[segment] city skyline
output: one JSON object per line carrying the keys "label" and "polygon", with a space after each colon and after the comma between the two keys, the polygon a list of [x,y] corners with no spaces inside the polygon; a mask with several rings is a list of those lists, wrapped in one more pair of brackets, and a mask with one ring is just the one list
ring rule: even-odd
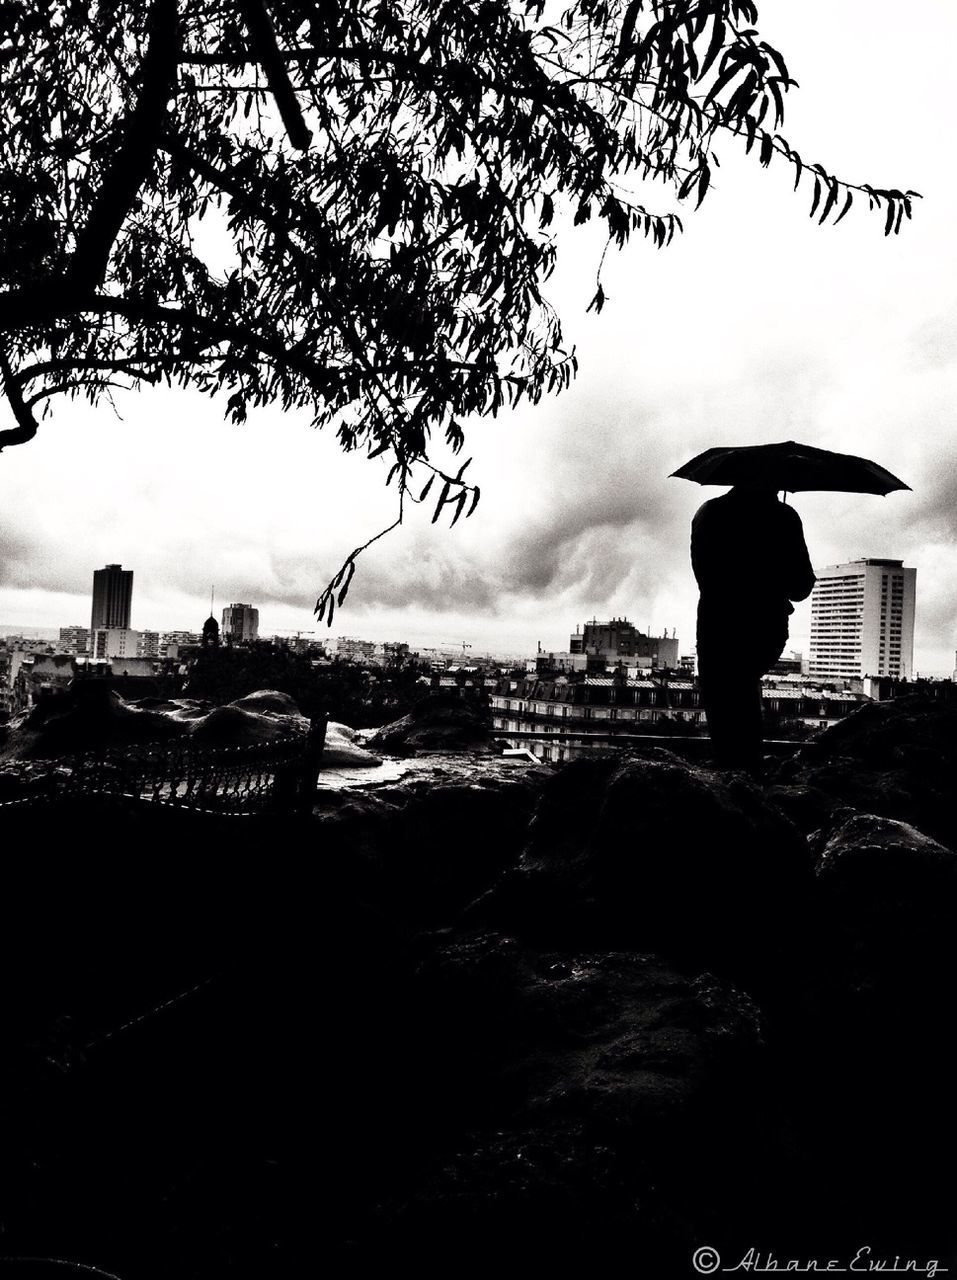
{"label": "city skyline", "polygon": [[[919,672],[914,665],[915,569],[898,560],[860,557],[850,562],[816,567],[816,586],[805,604],[812,616],[807,656],[810,675],[832,677],[883,675],[912,678],[916,675],[948,676],[947,670]],[[93,572],[92,625],[87,634],[94,656],[114,656],[142,646],[143,637],[151,637],[156,648],[163,637],[202,634],[194,628],[130,628],[133,571],[114,563]],[[695,643],[686,644],[666,627],[657,632],[646,624],[644,630],[621,615],[599,623],[597,617],[576,626],[565,648],[536,641],[537,653],[582,654],[588,645],[617,646],[624,635],[627,653],[646,653],[635,644],[651,639],[655,646],[664,644],[671,659],[668,664],[677,669],[680,657],[696,653]],[[223,641],[246,642],[259,638],[259,610],[247,603],[233,602],[221,609],[221,633]],[[429,635],[430,644],[401,642],[406,649],[444,655],[457,653],[460,645],[463,661],[495,651],[498,657],[509,652],[498,646],[476,646],[472,641],[437,641]],[[296,640],[305,635],[341,653],[341,640],[368,647],[383,643],[382,637],[369,638],[341,632],[325,634],[315,629],[296,629]],[[85,630],[77,624],[61,624],[51,641],[70,636],[65,652],[78,652],[75,634]],[[108,629],[94,625],[110,615],[124,625]],[[802,654],[791,635],[785,652]],[[889,617],[887,612],[889,580],[894,593]],[[844,616],[851,604],[856,617],[850,621]],[[529,649],[518,649],[513,656],[529,656]],[[214,596],[210,595],[211,619],[215,616]],[[279,632],[261,638],[281,639]],[[857,658],[848,656],[852,645]],[[26,630],[45,630],[27,625]]]}
{"label": "city skyline", "polygon": [[[790,438],[876,458],[914,490],[888,497],[802,493],[794,499],[816,567],[861,558],[900,558],[919,571],[914,667],[926,673],[950,673],[957,641],[957,441],[952,425],[957,402],[956,177],[939,159],[947,144],[947,53],[957,35],[957,10],[933,0],[915,2],[912,21],[901,29],[888,5],[872,5],[865,55],[855,59],[855,99],[869,104],[867,117],[850,110],[842,61],[862,38],[854,7],[772,0],[761,6],[762,32],[785,51],[801,90],[788,97],[788,134],[807,159],[827,158],[849,175],[921,190],[912,225],[885,241],[881,222],[856,208],[837,226],[817,227],[783,167],[763,171],[727,142],[707,201],[666,251],[638,242],[606,259],[603,314],[585,314],[603,244],[588,226],[567,238],[561,225],[559,267],[549,286],[580,359],[580,373],[569,393],[468,426],[471,469],[484,494],[474,515],[451,530],[413,506],[410,522],[361,555],[348,599],[331,633],[313,619],[312,603],[348,553],[394,519],[394,495],[377,460],[341,455],[333,432],[317,433],[297,415],[253,410],[243,428],[222,422],[222,406],[201,396],[159,388],[116,398],[118,417],[78,400],[61,405],[26,447],[4,451],[0,473],[0,616],[13,624],[70,625],[86,615],[82,582],[91,565],[117,560],[137,566],[136,622],[146,629],[201,627],[212,577],[222,598],[255,601],[262,630],[401,637],[416,645],[460,638],[482,649],[563,649],[570,619],[626,614],[653,631],[676,628],[685,652],[693,643],[696,591],[687,552],[690,519],[700,502],[718,493],[667,476],[705,446]],[[810,609],[804,604],[793,614],[789,647],[809,650]],[[928,126],[915,132],[898,94]]]}

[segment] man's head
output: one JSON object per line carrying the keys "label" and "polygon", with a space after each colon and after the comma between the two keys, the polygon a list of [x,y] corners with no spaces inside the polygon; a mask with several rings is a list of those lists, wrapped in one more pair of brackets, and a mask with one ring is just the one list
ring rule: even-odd
{"label": "man's head", "polygon": [[735,494],[752,498],[763,498],[769,501],[777,499],[777,489],[769,483],[753,482],[740,482],[734,485],[731,492]]}

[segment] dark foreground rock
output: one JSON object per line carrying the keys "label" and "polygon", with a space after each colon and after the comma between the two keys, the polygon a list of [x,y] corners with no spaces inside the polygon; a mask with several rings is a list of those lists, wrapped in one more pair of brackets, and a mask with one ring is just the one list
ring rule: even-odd
{"label": "dark foreground rock", "polygon": [[732,1179],[716,1187],[711,1158],[731,1141],[768,1154],[782,1138],[761,1085],[763,1051],[757,1010],[749,999],[711,975],[681,976],[654,956],[615,952],[596,954],[537,951],[507,937],[486,933],[441,945],[418,969],[418,993],[431,1030],[427,1112],[440,1131],[437,1151],[408,1170],[403,1184],[363,1220],[355,1221],[345,1252],[362,1261],[400,1259],[436,1275],[443,1260],[460,1253],[464,1269],[505,1258],[546,1265],[608,1261],[625,1245],[643,1264],[687,1264],[694,1239],[710,1238],[724,1213],[753,1190]]}
{"label": "dark foreground rock", "polygon": [[[71,1259],[129,1280],[331,1274],[486,1275],[516,1264],[535,1274],[691,1276],[693,1250],[710,1244],[730,1267],[756,1248],[787,1258],[851,1259],[863,1244],[885,1258],[935,1258],[954,1269],[957,1115],[948,1032],[956,977],[954,854],[925,824],[857,810],[803,777],[768,790],[650,748],[553,769],[472,753],[402,759],[321,779],[313,815],[224,820],[100,797],[84,807],[3,807],[1,1091],[5,1138],[0,1154],[3,1254]],[[280,717],[287,709],[264,705],[239,711]],[[781,808],[813,827],[809,842]]]}
{"label": "dark foreground rock", "polygon": [[957,854],[906,823],[846,809],[837,811],[826,826],[813,837],[812,844],[817,856],[816,876],[821,906],[850,990],[886,1000],[897,998],[912,1010],[920,1003],[949,999],[957,976]]}
{"label": "dark foreground rock", "polygon": [[957,774],[957,707],[918,694],[889,701],[867,705],[819,735],[789,759],[777,764],[769,793],[807,833],[821,826],[837,808],[848,807],[908,822],[952,847],[957,847],[957,807],[953,802],[954,779]]}
{"label": "dark foreground rock", "polygon": [[360,783],[337,789],[334,776],[322,780],[315,809],[318,841],[326,859],[337,866],[363,901],[372,902],[414,928],[435,928],[452,924],[468,903],[488,890],[519,856],[533,812],[550,771],[523,762],[481,754],[463,754],[451,757],[432,757],[412,763],[398,777],[382,782],[375,769],[362,769]]}
{"label": "dark foreground rock", "polygon": [[9,761],[66,757],[79,753],[180,739],[210,746],[252,746],[308,731],[308,724],[290,697],[277,691],[263,690],[217,708],[188,698],[164,700],[152,697],[130,702],[106,685],[92,679],[61,699],[51,700],[13,718],[0,752],[0,758]]}
{"label": "dark foreground rock", "polygon": [[633,946],[662,952],[695,964],[744,971],[765,966],[788,947],[807,912],[812,882],[812,859],[801,833],[745,778],[691,765],[657,748],[641,756],[611,756],[576,761],[554,774],[545,785],[521,860],[475,909],[477,917],[503,921],[509,929],[578,945]]}

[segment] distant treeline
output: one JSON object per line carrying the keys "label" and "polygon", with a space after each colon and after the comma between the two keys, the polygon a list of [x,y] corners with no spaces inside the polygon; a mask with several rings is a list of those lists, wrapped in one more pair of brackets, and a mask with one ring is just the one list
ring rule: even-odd
{"label": "distant treeline", "polygon": [[372,672],[347,662],[315,667],[309,657],[265,641],[247,646],[203,650],[190,668],[182,694],[222,705],[261,689],[274,689],[292,696],[304,716],[311,717],[326,712],[331,720],[357,728],[378,727],[406,715],[418,701],[429,694],[429,686],[417,682],[423,670],[415,664]]}

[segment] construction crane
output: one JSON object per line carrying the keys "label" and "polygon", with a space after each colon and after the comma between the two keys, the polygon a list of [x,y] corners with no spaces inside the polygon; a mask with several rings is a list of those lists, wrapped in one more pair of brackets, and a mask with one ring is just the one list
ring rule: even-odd
{"label": "construction crane", "polygon": [[292,629],[280,629],[277,635],[285,634],[294,636],[297,651],[299,647],[299,642],[302,635],[313,635],[317,634],[315,630],[303,630],[303,629],[292,631]]}
{"label": "construction crane", "polygon": [[465,651],[472,648],[472,644],[462,641],[463,642],[455,641],[451,641],[447,642],[439,642],[443,645],[450,645],[457,647],[461,646],[463,660],[466,655]]}

